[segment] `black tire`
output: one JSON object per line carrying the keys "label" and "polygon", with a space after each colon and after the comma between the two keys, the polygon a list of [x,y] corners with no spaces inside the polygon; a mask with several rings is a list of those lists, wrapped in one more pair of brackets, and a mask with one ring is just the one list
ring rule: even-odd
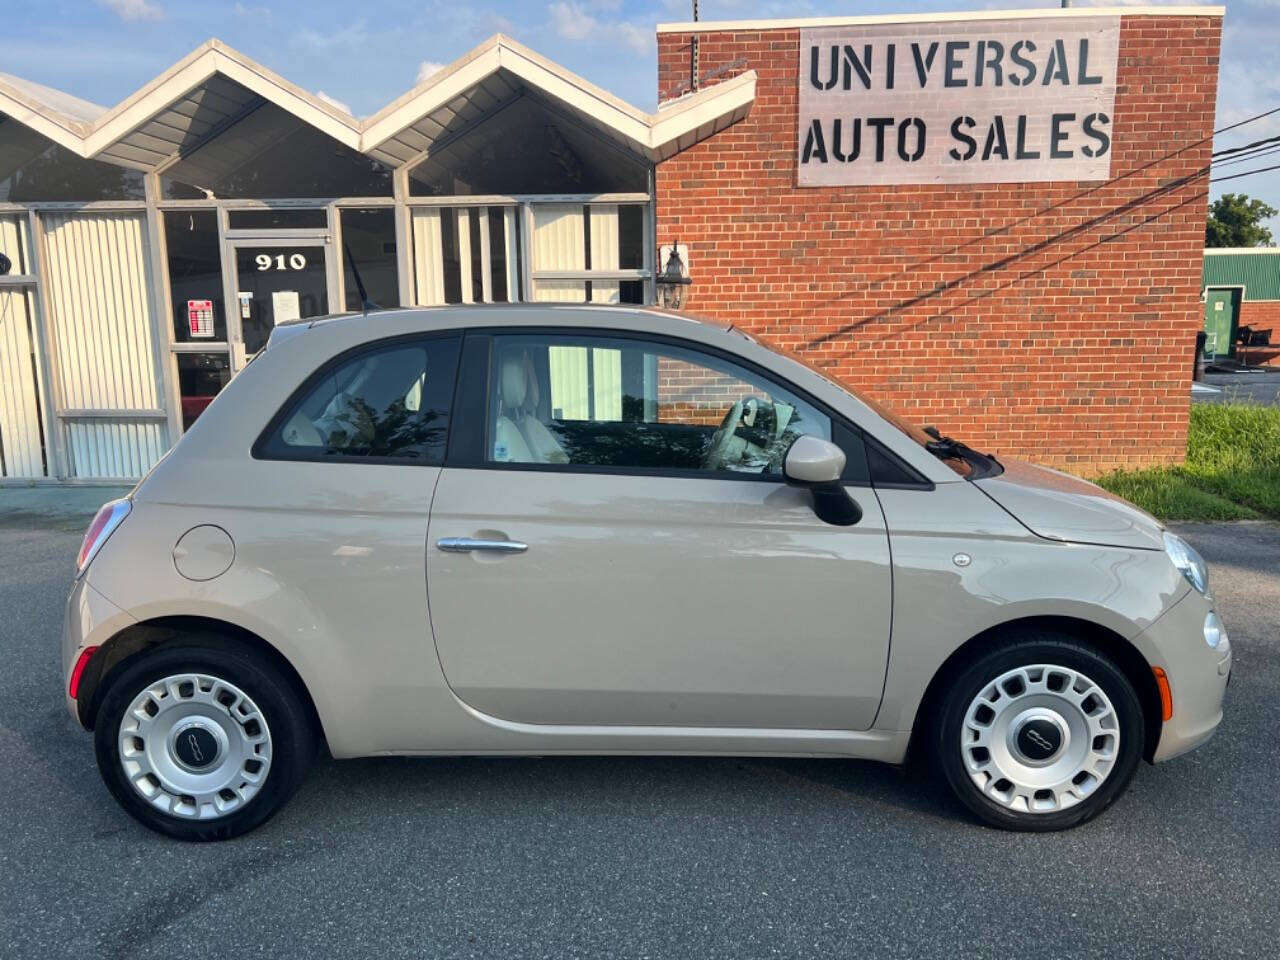
{"label": "black tire", "polygon": [[[211,633],[163,643],[125,662],[108,677],[95,720],[95,751],[100,774],[117,801],[139,822],[167,836],[190,841],[227,840],[256,828],[280,810],[304,780],[316,752],[316,738],[310,716],[293,685],[278,667],[251,647],[232,639]],[[120,726],[132,701],[152,683],[185,672],[206,674],[235,685],[255,702],[270,732],[271,758],[266,777],[257,793],[223,816],[201,820],[182,817],[159,810],[138,793],[126,775],[120,759]]]}
{"label": "black tire", "polygon": [[[1070,636],[1046,631],[1030,631],[985,653],[965,665],[942,696],[932,720],[931,752],[935,763],[962,804],[987,824],[1012,831],[1045,832],[1067,829],[1087,822],[1108,808],[1126,788],[1144,751],[1145,724],[1141,705],[1133,686],[1120,668],[1099,650]],[[967,709],[983,688],[1008,671],[1037,664],[1059,666],[1080,672],[1102,689],[1114,709],[1119,729],[1119,745],[1108,774],[1085,798],[1074,805],[1050,812],[1026,812],[1015,810],[986,795],[973,780],[966,766],[961,744]]]}

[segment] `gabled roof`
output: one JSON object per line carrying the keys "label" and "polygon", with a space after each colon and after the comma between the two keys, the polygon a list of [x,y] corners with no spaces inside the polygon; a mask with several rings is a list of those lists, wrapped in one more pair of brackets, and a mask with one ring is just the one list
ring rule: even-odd
{"label": "gabled roof", "polygon": [[10,117],[58,144],[77,153],[81,151],[83,138],[96,118],[105,112],[104,108],[66,93],[4,73],[0,73],[0,113]]}
{"label": "gabled roof", "polygon": [[213,38],[116,106],[106,109],[49,88],[0,74],[0,111],[79,155],[141,170],[152,170],[187,152],[266,103],[271,103],[346,145],[393,167],[412,162],[522,96],[533,97],[648,162],[661,160],[745,117],[754,98],[755,74],[751,71],[646,113],[507,37],[495,35],[364,121],[294,84]]}
{"label": "gabled roof", "polygon": [[676,108],[664,109],[657,114],[646,113],[504,35],[496,34],[365,121],[361,149],[394,167],[408,161],[521,95],[531,95],[567,111],[601,135],[647,160],[656,161],[679,150],[672,146],[683,138],[689,144],[744,117],[754,97],[754,71],[704,90]]}
{"label": "gabled roof", "polygon": [[265,101],[273,103],[350,147],[358,149],[360,124],[353,116],[297,86],[217,40],[211,39],[98,119],[86,139],[83,155],[148,170],[197,142]]}

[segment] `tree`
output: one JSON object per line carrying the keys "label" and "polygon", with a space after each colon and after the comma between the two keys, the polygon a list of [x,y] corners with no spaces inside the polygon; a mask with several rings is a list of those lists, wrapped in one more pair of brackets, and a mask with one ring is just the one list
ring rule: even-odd
{"label": "tree", "polygon": [[1212,203],[1206,226],[1206,248],[1270,246],[1274,243],[1271,230],[1261,222],[1277,215],[1277,209],[1258,199],[1252,199],[1244,194],[1227,193]]}

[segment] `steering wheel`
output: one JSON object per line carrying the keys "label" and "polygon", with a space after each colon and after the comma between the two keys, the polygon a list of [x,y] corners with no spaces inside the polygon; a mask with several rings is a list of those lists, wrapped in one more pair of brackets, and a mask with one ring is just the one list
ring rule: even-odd
{"label": "steering wheel", "polygon": [[740,398],[726,414],[713,436],[703,457],[702,469],[714,470],[723,469],[723,461],[728,454],[738,425],[741,421],[745,400]]}

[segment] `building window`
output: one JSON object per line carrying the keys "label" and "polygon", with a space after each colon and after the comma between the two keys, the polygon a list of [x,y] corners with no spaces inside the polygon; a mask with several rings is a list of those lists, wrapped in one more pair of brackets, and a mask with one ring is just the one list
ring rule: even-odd
{"label": "building window", "polygon": [[[641,304],[645,302],[644,273],[644,205],[582,204],[534,204],[532,208],[533,229],[532,246],[533,299],[543,301]],[[616,275],[626,271],[635,271],[639,276],[627,279]]]}
{"label": "building window", "polygon": [[0,202],[54,202],[141,201],[145,198],[142,173],[115,165],[82,158],[16,122],[0,116]]}
{"label": "building window", "polygon": [[160,184],[167,199],[284,199],[291,198],[388,197],[393,194],[390,168],[348,147],[273,104],[264,104],[170,167]]}
{"label": "building window", "polygon": [[230,362],[227,352],[179,353],[175,355],[177,365],[183,429],[187,430],[204,411],[230,379]]}
{"label": "building window", "polygon": [[546,108],[527,96],[495,113],[464,136],[432,152],[428,158],[410,170],[410,193],[415,196],[582,194],[648,191],[648,163],[627,153],[557,112]]}
{"label": "building window", "polygon": [[216,212],[211,210],[198,211],[166,211],[163,216],[173,317],[175,342],[204,341],[227,342],[227,335],[219,236]]}
{"label": "building window", "polygon": [[35,294],[36,286],[29,250],[29,228],[26,216],[0,216],[0,252],[9,262],[8,283],[0,285],[0,477],[41,477],[47,474],[45,443],[40,393],[38,387],[38,338],[36,334]]}
{"label": "building window", "polygon": [[[395,211],[391,208],[341,209],[340,218],[346,309],[352,311],[400,306],[395,230]],[[360,292],[362,285],[364,292],[363,303]]]}
{"label": "building window", "polygon": [[324,208],[276,208],[274,209],[228,210],[228,228],[234,230],[318,229],[326,229],[328,225],[328,214]]}
{"label": "building window", "polygon": [[472,303],[517,302],[522,298],[519,266],[521,251],[518,206],[495,206],[421,207],[413,209],[411,216],[417,305]]}

